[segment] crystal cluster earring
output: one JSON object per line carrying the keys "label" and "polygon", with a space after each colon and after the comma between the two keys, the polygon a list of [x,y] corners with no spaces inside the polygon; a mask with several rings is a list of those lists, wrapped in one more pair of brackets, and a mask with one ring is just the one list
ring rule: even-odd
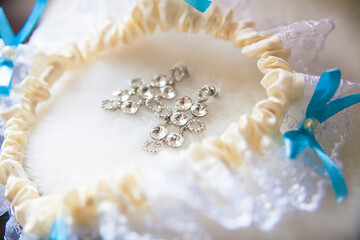
{"label": "crystal cluster earring", "polygon": [[170,70],[169,75],[163,74],[155,75],[150,84],[146,84],[144,80],[140,78],[131,79],[129,83],[131,90],[119,89],[113,92],[113,99],[107,99],[102,101],[101,107],[108,111],[115,111],[119,109],[126,114],[135,114],[141,107],[145,106],[149,111],[154,113],[158,117],[165,117],[170,114],[170,110],[163,105],[162,100],[167,100],[175,98],[177,94],[175,86],[178,83],[182,81],[189,76],[189,69],[185,66],[175,65]]}
{"label": "crystal cluster earring", "polygon": [[[102,101],[101,105],[104,110],[111,111],[121,110],[127,114],[135,114],[141,107],[145,107],[157,117],[164,120],[164,123],[160,124],[152,129],[150,133],[152,140],[144,142],[143,148],[148,152],[155,153],[161,151],[163,143],[172,148],[177,148],[183,145],[185,132],[200,133],[204,131],[206,125],[199,119],[208,115],[208,107],[205,103],[209,98],[219,96],[215,87],[206,85],[199,90],[197,95],[197,99],[194,103],[190,97],[186,96],[179,98],[176,102],[174,111],[168,107],[165,107],[161,100],[169,100],[175,98],[177,94],[175,85],[189,76],[189,69],[185,66],[175,65],[170,70],[168,75],[162,74],[154,76],[150,84],[146,84],[144,80],[140,78],[131,79],[129,83],[131,90],[119,89],[113,92],[113,99],[107,99]],[[168,129],[169,126],[174,126],[178,128],[178,132],[170,132]],[[190,110],[190,114],[186,113]]]}
{"label": "crystal cluster earring", "polygon": [[[205,129],[205,123],[198,119],[206,116],[208,113],[208,106],[204,103],[211,97],[217,97],[218,93],[215,87],[206,85],[198,91],[197,101],[193,102],[191,98],[187,96],[178,99],[175,104],[175,113],[170,110],[168,115],[162,117],[166,121],[163,123],[158,125],[151,130],[150,133],[152,140],[146,141],[143,146],[144,150],[151,153],[156,153],[162,150],[163,143],[172,148],[177,148],[182,146],[184,142],[184,133],[187,131],[191,133],[202,133]],[[167,127],[172,125],[179,128],[177,132],[169,132]],[[190,110],[190,114],[186,113]]]}

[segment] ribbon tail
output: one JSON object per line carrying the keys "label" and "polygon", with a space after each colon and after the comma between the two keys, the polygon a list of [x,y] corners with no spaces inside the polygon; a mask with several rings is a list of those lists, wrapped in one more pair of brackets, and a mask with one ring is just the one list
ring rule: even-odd
{"label": "ribbon tail", "polygon": [[335,100],[325,106],[325,109],[324,113],[319,120],[321,122],[323,122],[337,113],[355,104],[360,103],[360,94],[355,94],[348,96],[338,99]]}
{"label": "ribbon tail", "polygon": [[341,172],[335,163],[324,151],[318,143],[315,138],[311,138],[311,146],[321,160],[328,174],[332,184],[337,200],[338,203],[342,202],[346,197],[348,194],[348,190],[343,176]]}
{"label": "ribbon tail", "polygon": [[9,96],[11,87],[12,76],[13,72],[13,63],[9,61],[2,60],[1,62],[0,60],[0,96]]}
{"label": "ribbon tail", "polygon": [[45,6],[47,2],[47,0],[36,0],[36,1],[32,10],[26,22],[22,28],[16,36],[12,44],[17,45],[25,41],[28,37],[36,25],[45,8]]}
{"label": "ribbon tail", "polygon": [[308,145],[309,147],[309,140],[306,134],[302,131],[298,130],[299,131],[289,131],[285,133],[283,137],[285,149],[286,156],[290,158],[295,159]]}
{"label": "ribbon tail", "polygon": [[207,10],[211,3],[211,0],[185,0],[185,2],[186,2],[196,9],[201,12],[205,12]]}
{"label": "ribbon tail", "polygon": [[3,40],[5,44],[6,45],[10,45],[13,41],[15,37],[11,27],[7,19],[2,7],[0,7],[0,36]]}

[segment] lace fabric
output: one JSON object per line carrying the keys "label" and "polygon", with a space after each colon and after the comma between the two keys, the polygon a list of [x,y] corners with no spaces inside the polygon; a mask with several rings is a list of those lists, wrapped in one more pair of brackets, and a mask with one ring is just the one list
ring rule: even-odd
{"label": "lace fabric", "polygon": [[318,68],[316,62],[320,53],[323,50],[324,44],[330,32],[334,30],[335,26],[334,21],[330,18],[326,18],[318,21],[314,21],[314,20],[297,22],[289,25],[284,26],[280,26],[272,29],[272,32],[278,35],[282,40],[285,45],[291,48],[292,57],[289,62],[296,72],[309,73],[321,75],[322,70]]}
{"label": "lace fabric", "polygon": [[9,219],[6,224],[5,229],[5,239],[10,240],[15,240],[19,239],[22,230],[20,226],[13,215],[12,214],[10,205],[8,201],[6,200],[5,195],[5,189],[3,185],[0,185],[0,216],[1,216],[6,213],[10,214],[9,215]]}
{"label": "lace fabric", "polygon": [[[350,127],[351,125],[351,116],[350,116],[352,107],[350,107],[333,116],[323,123],[319,133],[316,137],[323,148],[336,163],[341,170],[342,168],[342,163],[339,158],[339,152],[351,135]],[[281,130],[284,132],[290,130],[298,129],[303,120],[304,120],[306,108],[314,91],[320,76],[316,76],[307,74],[305,77],[305,83],[304,100],[298,107],[291,109],[285,117],[283,126]],[[360,84],[345,80],[342,79],[338,89],[331,101],[343,97],[360,92]],[[324,170],[321,163],[317,157],[314,155],[308,161],[315,164],[316,168],[320,171],[317,172],[322,174]]]}

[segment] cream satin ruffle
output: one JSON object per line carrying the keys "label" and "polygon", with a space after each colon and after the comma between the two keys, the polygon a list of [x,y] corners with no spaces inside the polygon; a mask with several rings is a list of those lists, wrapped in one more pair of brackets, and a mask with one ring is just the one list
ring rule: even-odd
{"label": "cream satin ruffle", "polygon": [[136,39],[153,32],[158,24],[162,31],[173,29],[177,31],[196,33],[202,30],[218,38],[233,42],[234,46],[242,48],[242,53],[249,57],[259,57],[258,68],[265,75],[261,81],[262,86],[266,89],[268,98],[257,103],[251,114],[242,116],[238,122],[230,125],[226,132],[222,136],[208,139],[199,144],[193,144],[188,153],[195,170],[210,163],[209,159],[217,159],[224,162],[231,168],[235,170],[240,166],[244,157],[243,153],[248,149],[253,149],[260,153],[265,148],[269,145],[269,139],[280,139],[281,135],[279,131],[284,115],[292,104],[302,99],[304,82],[301,74],[293,73],[290,67],[285,60],[289,55],[289,51],[277,36],[266,33],[259,33],[254,30],[254,23],[250,20],[233,22],[231,11],[223,15],[219,8],[215,7],[210,8],[205,14],[201,14],[182,1],[160,0],[145,0],[138,4],[132,12],[130,17],[124,22],[109,20],[100,31],[95,33],[82,45],[71,43],[57,53],[49,56],[40,53],[35,59],[30,74],[22,83],[23,96],[21,105],[17,105],[0,115],[6,123],[5,140],[2,146],[0,160],[0,183],[6,185],[6,197],[11,203],[12,208],[17,219],[24,228],[24,232],[32,236],[47,236],[49,232],[53,221],[56,216],[67,215],[71,216],[71,221],[78,224],[96,224],[99,203],[103,201],[112,201],[123,211],[131,207],[139,206],[147,201],[136,181],[136,173],[116,172],[101,181],[95,186],[85,189],[77,189],[64,196],[40,196],[37,187],[31,182],[22,166],[25,145],[30,133],[31,128],[35,122],[36,108],[37,104],[50,98],[49,88],[68,70],[76,68],[103,50],[116,47],[119,42],[130,43]]}

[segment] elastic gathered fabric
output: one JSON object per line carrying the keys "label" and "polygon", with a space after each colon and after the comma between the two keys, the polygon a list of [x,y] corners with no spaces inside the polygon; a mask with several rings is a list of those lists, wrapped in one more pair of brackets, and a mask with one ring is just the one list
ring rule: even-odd
{"label": "elastic gathered fabric", "polygon": [[143,0],[135,7],[126,22],[109,19],[100,31],[93,33],[82,46],[71,43],[55,54],[51,55],[38,54],[34,62],[28,77],[22,82],[22,103],[1,114],[2,119],[6,122],[5,140],[2,146],[0,158],[0,184],[6,185],[6,197],[10,203],[17,220],[24,228],[24,232],[31,236],[47,236],[56,217],[60,215],[70,215],[72,223],[90,225],[95,224],[100,211],[100,202],[109,201],[113,203],[123,212],[146,203],[146,198],[136,180],[136,171],[130,172],[116,171],[93,186],[85,189],[76,189],[63,196],[40,196],[38,189],[29,179],[23,167],[24,148],[32,127],[36,120],[36,105],[50,98],[50,88],[66,71],[77,68],[102,51],[116,47],[119,42],[129,44],[147,34],[153,33],[158,25],[163,32],[173,29],[179,32],[187,32],[196,33],[203,30],[217,38],[233,42],[234,46],[242,48],[243,55],[259,58],[258,69],[265,75],[260,83],[266,90],[268,98],[257,103],[250,115],[243,115],[237,123],[232,123],[221,136],[206,139],[201,143],[193,144],[186,153],[195,171],[210,164],[215,159],[223,162],[231,169],[235,171],[240,167],[246,150],[251,149],[260,153],[270,145],[273,139],[277,140],[281,139],[280,127],[285,114],[291,106],[303,98],[304,82],[301,74],[293,73],[285,59],[289,56],[289,49],[285,47],[277,36],[264,32],[257,33],[254,29],[254,23],[251,19],[233,23],[233,14],[231,10],[224,15],[216,5],[212,7],[203,15],[182,1],[160,0]]}

